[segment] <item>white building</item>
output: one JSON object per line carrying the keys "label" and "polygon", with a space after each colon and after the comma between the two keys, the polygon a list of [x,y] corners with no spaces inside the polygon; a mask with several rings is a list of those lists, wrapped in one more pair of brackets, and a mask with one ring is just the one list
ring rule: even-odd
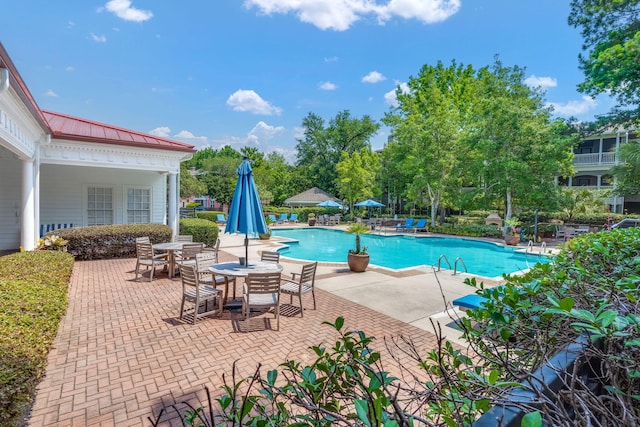
{"label": "white building", "polygon": [[[638,140],[637,131],[624,131],[612,132],[588,137],[582,140],[574,150],[574,162],[575,176],[560,181],[560,185],[565,185],[575,189],[608,190],[613,190],[615,185],[614,179],[609,172],[610,168],[619,163],[617,151],[620,145]],[[604,201],[610,206],[611,212],[622,213],[640,213],[640,197],[623,197],[614,195]]]}
{"label": "white building", "polygon": [[40,224],[72,224],[76,226],[134,223],[166,223],[177,235],[180,162],[189,159],[195,151],[192,145],[49,111],[44,111],[39,108],[4,48],[0,42],[0,250],[33,249],[40,232]]}

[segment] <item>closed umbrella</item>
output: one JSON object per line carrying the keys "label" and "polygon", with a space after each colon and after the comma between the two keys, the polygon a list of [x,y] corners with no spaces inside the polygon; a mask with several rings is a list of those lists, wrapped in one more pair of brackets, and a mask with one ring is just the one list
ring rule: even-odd
{"label": "closed umbrella", "polygon": [[317,204],[316,206],[321,207],[331,207],[342,208],[342,205],[334,201],[334,200],[329,199],[327,200],[326,200]]}
{"label": "closed umbrella", "polygon": [[245,260],[248,260],[248,234],[267,233],[268,229],[262,209],[261,203],[254,180],[251,167],[249,161],[245,158],[237,169],[238,179],[229,211],[225,231],[227,233],[234,233],[239,232],[245,234]]}

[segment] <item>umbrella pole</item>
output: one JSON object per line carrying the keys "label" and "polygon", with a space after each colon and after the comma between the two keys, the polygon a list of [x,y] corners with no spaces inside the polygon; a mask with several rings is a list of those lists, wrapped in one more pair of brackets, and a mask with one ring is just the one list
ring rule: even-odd
{"label": "umbrella pole", "polygon": [[245,234],[245,263],[247,266],[249,265],[248,260],[248,234]]}

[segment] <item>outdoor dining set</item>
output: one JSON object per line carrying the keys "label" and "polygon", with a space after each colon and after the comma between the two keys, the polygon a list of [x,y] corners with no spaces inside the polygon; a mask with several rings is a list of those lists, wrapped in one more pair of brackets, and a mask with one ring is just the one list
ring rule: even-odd
{"label": "outdoor dining set", "polygon": [[[207,247],[202,243],[193,242],[191,236],[177,236],[173,242],[152,244],[147,236],[136,239],[136,256],[135,279],[148,272],[148,280],[152,281],[156,269],[161,268],[172,278],[179,275],[182,285],[182,293],[179,317],[182,321],[187,316],[193,325],[200,318],[211,316],[221,316],[225,310],[233,312],[240,311],[247,322],[253,313],[273,310],[277,331],[279,327],[280,301],[282,295],[289,295],[291,305],[297,296],[301,316],[305,315],[301,296],[310,292],[312,296],[314,310],[316,306],[314,283],[317,262],[304,264],[299,272],[291,273],[289,277],[283,276],[279,252],[263,251],[260,261],[248,262],[245,257],[240,257],[237,262],[218,262],[219,238],[213,247]],[[236,297],[236,284],[242,280],[242,297]]]}

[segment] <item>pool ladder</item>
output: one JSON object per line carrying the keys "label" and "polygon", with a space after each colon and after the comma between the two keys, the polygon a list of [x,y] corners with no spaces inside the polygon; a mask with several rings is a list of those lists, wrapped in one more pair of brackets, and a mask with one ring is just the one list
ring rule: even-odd
{"label": "pool ladder", "polygon": [[[462,258],[458,256],[454,262],[453,275],[457,275],[457,268],[458,262],[460,262],[464,268],[465,273],[468,271],[466,266]],[[446,256],[447,255],[441,254],[438,260],[438,268],[437,272],[441,270],[441,261],[444,259],[449,268],[450,269],[451,269],[451,265]]]}
{"label": "pool ladder", "polygon": [[[528,243],[527,248],[525,251],[525,254],[529,252],[533,253],[534,242],[531,239]],[[538,252],[538,256],[542,256],[543,253],[545,253],[546,247],[546,242],[543,241],[541,244],[539,254]]]}

